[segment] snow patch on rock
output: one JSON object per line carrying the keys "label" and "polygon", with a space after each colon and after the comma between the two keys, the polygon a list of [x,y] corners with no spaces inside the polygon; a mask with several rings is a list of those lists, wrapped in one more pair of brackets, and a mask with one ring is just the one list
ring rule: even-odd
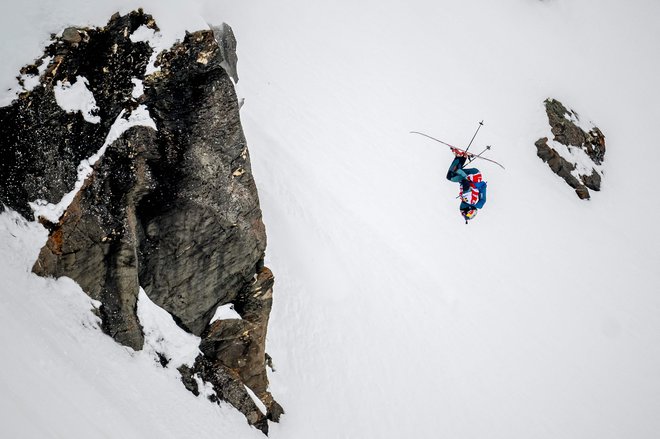
{"label": "snow patch on rock", "polygon": [[134,85],[134,89],[132,91],[132,98],[137,99],[144,95],[144,87],[142,79],[134,78],[131,80]]}
{"label": "snow patch on rock", "polygon": [[144,290],[140,288],[138,299],[137,313],[145,337],[144,352],[155,358],[159,355],[164,357],[167,361],[167,367],[175,369],[183,365],[192,366],[196,358],[200,353],[199,348],[200,338],[185,331],[176,325],[171,315],[166,311],[151,301]]}
{"label": "snow patch on rock", "polygon": [[269,412],[267,412],[267,408],[265,405],[248,386],[244,385],[246,391],[260,411],[265,415]]}
{"label": "snow patch on rock", "polygon": [[161,52],[170,47],[166,45],[165,39],[161,33],[145,25],[142,25],[131,34],[130,39],[133,42],[146,42],[152,47],[153,51],[145,71],[145,76],[152,74],[160,70],[160,68],[155,66],[156,59]]}
{"label": "snow patch on rock", "polygon": [[237,319],[242,320],[242,317],[236,312],[232,303],[227,303],[229,304],[222,305],[218,307],[210,323],[216,322],[214,321],[220,320]]}
{"label": "snow patch on rock", "polygon": [[67,81],[58,81],[53,88],[56,101],[59,106],[68,113],[74,113],[79,111],[87,122],[96,124],[100,123],[101,118],[96,114],[99,110],[92,92],[88,88],[89,83],[87,79],[78,75],[75,82],[71,83]]}
{"label": "snow patch on rock", "polygon": [[36,200],[30,203],[35,218],[42,217],[53,223],[57,223],[59,219],[69,206],[87,178],[90,176],[93,170],[93,166],[103,155],[108,147],[124,133],[128,129],[135,126],[145,126],[157,130],[156,124],[150,116],[148,109],[145,105],[141,105],[131,112],[127,119],[124,116],[126,111],[121,112],[110,129],[105,141],[101,148],[94,154],[85,160],[81,161],[77,169],[78,177],[73,190],[63,196],[61,200],[57,203],[51,203],[46,200]]}

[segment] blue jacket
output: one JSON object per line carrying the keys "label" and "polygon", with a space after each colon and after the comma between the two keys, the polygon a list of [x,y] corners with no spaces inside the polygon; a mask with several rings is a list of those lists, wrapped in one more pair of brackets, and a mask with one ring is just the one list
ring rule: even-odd
{"label": "blue jacket", "polygon": [[474,184],[475,186],[479,191],[479,200],[475,205],[476,209],[481,209],[486,202],[486,196],[487,186],[486,182],[482,181]]}

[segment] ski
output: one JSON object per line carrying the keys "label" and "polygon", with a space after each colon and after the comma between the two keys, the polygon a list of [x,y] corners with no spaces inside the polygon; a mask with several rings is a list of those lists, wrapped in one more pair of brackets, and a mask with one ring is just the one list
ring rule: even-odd
{"label": "ski", "polygon": [[482,156],[483,152],[479,154],[474,154],[443,141],[435,138],[427,134],[415,131],[410,131],[410,133],[421,135],[440,143],[460,152],[467,156],[471,161],[475,159],[480,159],[488,161],[497,165],[503,169],[506,169],[503,165],[496,161]]}

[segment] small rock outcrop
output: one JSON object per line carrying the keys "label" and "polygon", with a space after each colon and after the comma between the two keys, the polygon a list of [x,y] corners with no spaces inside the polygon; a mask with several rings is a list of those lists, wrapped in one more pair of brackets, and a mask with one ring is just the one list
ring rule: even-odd
{"label": "small rock outcrop", "polygon": [[233,80],[237,83],[239,79],[237,71],[237,66],[238,58],[236,52],[237,42],[232,29],[227,23],[224,23],[219,26],[211,26],[215,38],[221,51],[222,61],[221,65],[222,65]]}
{"label": "small rock outcrop", "polygon": [[[196,378],[212,384],[217,398],[228,401],[244,413],[249,423],[268,433],[268,420],[277,421],[284,411],[268,391],[265,342],[272,301],[273,275],[263,264],[266,235],[239,113],[239,106],[226,59],[211,30],[188,33],[183,40],[158,55],[153,74],[145,74],[153,50],[149,43],[131,37],[138,29],[158,31],[154,19],[140,10],[121,17],[117,13],[104,28],[68,28],[47,48],[44,57],[25,71],[41,75],[38,87],[24,92],[10,106],[0,108],[1,138],[0,151],[7,159],[0,162],[0,202],[30,218],[35,199],[56,203],[78,183],[82,185],[58,220],[38,219],[49,231],[49,238],[32,270],[41,276],[71,276],[89,296],[101,302],[100,311],[103,330],[118,342],[137,350],[142,349],[144,338],[137,311],[139,290],[143,289],[151,301],[168,311],[182,329],[201,337],[200,354],[194,364],[180,368],[184,385],[196,393]],[[75,83],[86,87],[95,103],[87,113],[62,108],[56,96],[59,86]],[[217,307],[231,303],[242,318],[212,321]],[[90,160],[92,172],[81,182],[79,166],[103,148],[107,148],[98,161]],[[119,123],[129,126],[113,140],[112,133]],[[252,399],[248,387],[260,402]]]}
{"label": "small rock outcrop", "polygon": [[566,183],[574,189],[580,199],[590,199],[589,189],[596,191],[600,190],[603,171],[602,166],[605,154],[605,138],[601,130],[594,126],[584,128],[577,113],[573,110],[569,110],[559,101],[552,99],[547,99],[544,103],[550,126],[552,138],[544,137],[536,141],[537,155],[550,166],[551,170],[566,181]]}
{"label": "small rock outcrop", "polygon": [[[200,349],[203,354],[197,358],[192,368],[184,367],[181,371],[192,392],[198,392],[192,377],[196,374],[205,378],[213,387],[217,394],[237,407],[247,416],[249,421],[260,428],[267,427],[267,420],[278,422],[284,411],[268,391],[268,382],[264,374],[255,375],[252,371],[261,367],[264,358],[269,358],[264,350],[267,324],[272,302],[273,275],[268,268],[263,267],[251,285],[243,289],[234,303],[236,311],[241,315],[242,319],[217,320],[206,329]],[[251,398],[246,398],[243,384],[250,388],[267,409],[264,414]]]}

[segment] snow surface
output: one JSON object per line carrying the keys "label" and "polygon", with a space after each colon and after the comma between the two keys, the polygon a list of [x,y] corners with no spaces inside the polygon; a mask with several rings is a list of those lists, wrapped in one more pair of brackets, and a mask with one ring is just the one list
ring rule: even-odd
{"label": "snow surface", "polygon": [[[280,424],[271,425],[271,438],[643,438],[656,438],[660,429],[660,265],[659,202],[635,199],[640,187],[655,187],[653,166],[660,162],[660,146],[652,130],[660,116],[658,2],[599,0],[407,1],[215,1],[181,2],[152,0],[139,3],[154,16],[168,42],[209,23],[230,22],[238,41],[241,111],[269,238],[266,262],[277,278],[267,348],[277,370],[270,375],[272,393],[287,411]],[[261,437],[234,409],[216,407],[184,390],[170,369],[162,369],[148,353],[128,352],[94,329],[93,305],[70,280],[41,279],[28,273],[46,232],[7,213],[0,216],[1,273],[0,319],[3,354],[0,377],[0,431],[3,437],[192,437]],[[602,191],[584,202],[537,158],[534,142],[548,131],[543,99],[555,97],[603,130],[607,144]],[[7,8],[0,26],[17,44],[2,46],[1,91],[11,87],[19,68],[37,58],[49,34],[72,24],[104,24],[115,10],[127,11],[139,4],[128,0],[93,4],[79,0],[30,0]],[[454,144],[467,143],[481,119],[486,120],[472,148],[494,145],[489,154],[508,168],[478,164],[489,184],[489,203],[468,227],[458,214],[457,187],[443,179],[452,154],[445,147],[408,132],[419,130]]]}
{"label": "snow surface", "polygon": [[[26,222],[16,214],[6,213],[0,214],[0,237],[3,250],[0,254],[3,281],[0,285],[0,310],[2,358],[0,380],[0,436],[4,438],[151,438],[217,437],[219,430],[229,437],[263,438],[262,433],[246,428],[243,416],[228,405],[218,407],[201,398],[196,398],[181,385],[176,370],[159,366],[148,348],[139,353],[118,345],[98,329],[99,321],[91,311],[96,304],[69,278],[47,279],[30,274],[30,270],[40,248],[45,242],[48,233],[39,224]],[[163,315],[151,309],[154,315],[142,320],[148,328]],[[147,312],[141,299],[142,316]]]}
{"label": "snow surface", "polygon": [[172,41],[164,38],[162,33],[143,25],[142,25],[131,34],[130,38],[132,42],[137,42],[141,41],[146,42],[149,44],[153,51],[145,71],[146,76],[152,74],[160,70],[155,64],[158,54],[164,50],[166,50],[172,45]]}
{"label": "snow surface", "polygon": [[167,367],[175,370],[184,364],[192,367],[196,358],[200,354],[199,345],[202,340],[198,337],[186,332],[176,325],[173,318],[169,313],[152,302],[144,291],[140,289],[138,300],[137,314],[145,336],[145,345],[144,350],[146,354],[156,358],[159,353],[168,361]]}
{"label": "snow surface", "polygon": [[214,315],[211,320],[211,323],[217,320],[236,319],[242,319],[242,317],[236,312],[232,303],[222,305],[218,307]]}

